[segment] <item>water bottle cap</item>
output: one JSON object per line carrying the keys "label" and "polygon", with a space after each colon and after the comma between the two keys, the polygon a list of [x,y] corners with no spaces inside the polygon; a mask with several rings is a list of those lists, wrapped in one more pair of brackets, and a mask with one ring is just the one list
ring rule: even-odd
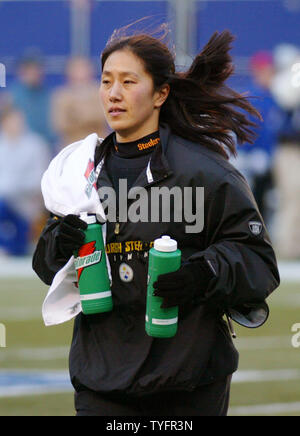
{"label": "water bottle cap", "polygon": [[96,216],[94,215],[88,215],[88,213],[86,212],[82,212],[80,215],[80,219],[84,221],[88,224],[92,224],[96,223]]}
{"label": "water bottle cap", "polygon": [[155,240],[154,243],[154,249],[161,252],[173,252],[177,250],[177,241],[173,240],[170,236],[165,235],[160,238]]}

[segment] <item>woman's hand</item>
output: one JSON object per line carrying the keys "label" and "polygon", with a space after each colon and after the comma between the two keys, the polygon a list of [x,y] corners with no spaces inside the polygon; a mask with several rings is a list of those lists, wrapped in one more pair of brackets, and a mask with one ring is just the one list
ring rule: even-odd
{"label": "woman's hand", "polygon": [[159,275],[156,282],[153,284],[154,290],[154,296],[163,297],[163,302],[160,308],[167,308],[192,302],[196,296],[204,295],[207,289],[209,281],[214,277],[214,275],[207,264],[205,260],[198,260],[200,261],[187,262],[181,266],[179,270],[170,273]]}
{"label": "woman's hand", "polygon": [[62,219],[58,229],[57,238],[58,248],[64,257],[70,258],[75,250],[80,248],[83,244],[85,239],[85,235],[83,231],[87,229],[87,223],[79,218],[78,216],[70,214],[66,216]]}

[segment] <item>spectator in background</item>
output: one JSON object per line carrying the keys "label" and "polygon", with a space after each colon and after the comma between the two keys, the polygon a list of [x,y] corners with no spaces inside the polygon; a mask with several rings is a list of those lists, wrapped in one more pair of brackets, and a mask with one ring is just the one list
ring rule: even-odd
{"label": "spectator in background", "polygon": [[274,162],[274,172],[277,189],[279,196],[279,203],[277,216],[275,222],[275,230],[277,250],[278,254],[283,258],[290,259],[300,259],[300,148],[300,70],[294,67],[300,64],[300,50],[295,46],[288,44],[281,44],[274,49],[274,54],[276,69],[276,74],[272,84],[272,92],[278,104],[282,109],[284,115],[283,122],[280,127],[278,139],[279,143]]}
{"label": "spectator in background", "polygon": [[100,137],[106,137],[109,132],[107,126],[99,99],[99,87],[94,78],[94,72],[93,67],[89,60],[83,57],[75,57],[70,59],[67,65],[66,74],[67,81],[66,85],[58,89],[53,95],[52,114],[53,125],[56,132],[61,136],[61,140],[64,146],[79,140],[94,132]]}
{"label": "spectator in background", "polygon": [[27,129],[22,112],[17,109],[10,106],[3,109],[0,119],[0,251],[2,254],[17,255],[23,255],[28,253],[30,240],[30,232],[32,223],[38,218],[41,213],[43,208],[40,193],[40,184],[42,175],[49,163],[50,157],[48,147],[41,137]]}
{"label": "spectator in background", "polygon": [[274,154],[277,142],[277,132],[281,117],[279,109],[270,91],[271,84],[275,73],[272,54],[267,51],[257,51],[250,59],[250,70],[252,82],[249,88],[249,95],[254,97],[253,104],[258,110],[262,116],[263,121],[259,123],[259,128],[257,131],[257,138],[254,145],[245,145],[238,149],[238,155],[236,163],[233,162],[246,177],[252,189],[260,211],[264,218],[269,223],[272,211],[269,208],[267,201],[267,194],[273,186],[272,170]]}
{"label": "spectator in background", "polygon": [[44,77],[43,64],[40,55],[36,50],[31,49],[26,51],[19,63],[17,71],[17,80],[9,89],[13,105],[21,110],[25,118],[26,123],[31,130],[43,137],[46,142],[51,146],[54,141],[54,134],[51,130],[49,117],[50,101],[50,94],[44,82]]}

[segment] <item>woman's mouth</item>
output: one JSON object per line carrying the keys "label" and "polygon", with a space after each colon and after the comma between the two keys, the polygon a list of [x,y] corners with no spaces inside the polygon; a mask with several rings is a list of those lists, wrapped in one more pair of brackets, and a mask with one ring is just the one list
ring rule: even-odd
{"label": "woman's mouth", "polygon": [[120,108],[113,108],[109,110],[109,114],[114,117],[118,116],[125,112],[125,110]]}

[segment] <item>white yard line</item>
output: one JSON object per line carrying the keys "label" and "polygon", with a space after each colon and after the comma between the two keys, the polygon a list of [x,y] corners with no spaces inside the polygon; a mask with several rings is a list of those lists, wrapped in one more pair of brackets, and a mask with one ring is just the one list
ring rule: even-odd
{"label": "white yard line", "polygon": [[[263,382],[267,382],[295,380],[300,380],[300,370],[296,369],[279,369],[277,370],[239,370],[233,374],[232,383],[244,383]],[[299,396],[300,399],[300,393]]]}
{"label": "white yard line", "polygon": [[[34,277],[38,279],[36,274],[32,269],[32,258],[29,256],[22,258],[1,258],[0,265],[0,278],[32,278]],[[300,262],[280,261],[278,264],[282,282],[285,281],[297,282],[300,281]],[[0,287],[1,290],[1,284]]]}
{"label": "white yard line", "polygon": [[68,387],[64,385],[62,386],[53,384],[46,386],[34,386],[20,385],[16,387],[0,387],[0,400],[3,398],[16,397],[20,397],[36,395],[44,395],[74,392],[74,390],[71,385]]}
{"label": "white yard line", "polygon": [[71,384],[68,372],[59,370],[58,371],[34,370],[0,370],[0,398],[14,397],[36,395],[73,392],[73,388]]}
{"label": "white yard line", "polygon": [[278,263],[278,266],[282,281],[300,281],[300,262],[294,262],[282,261]]}
{"label": "white yard line", "polygon": [[277,403],[265,404],[246,406],[237,406],[229,408],[229,416],[248,416],[252,415],[253,416],[264,415],[268,416],[271,415],[275,415],[287,413],[297,413],[300,417],[300,402],[292,402],[288,403]]}
{"label": "white yard line", "polygon": [[36,361],[48,361],[60,359],[64,359],[68,358],[68,354],[71,346],[62,346],[60,347],[52,347],[30,348],[11,348],[7,347],[0,350],[0,361],[11,360]]}
{"label": "white yard line", "polygon": [[36,308],[36,309],[28,307],[9,307],[1,306],[0,309],[0,318],[1,322],[8,322],[6,321],[14,322],[25,321],[38,320],[42,320],[42,312],[41,308]]}
{"label": "white yard line", "polygon": [[[50,370],[33,370],[35,369],[25,370],[12,369],[8,370],[0,370],[0,398],[22,396],[72,392],[73,390],[69,377],[69,372],[60,370],[56,371]],[[284,369],[280,370],[241,370],[234,374],[232,383],[247,383],[262,382],[296,380],[300,380],[300,370],[296,369]],[[270,411],[274,413],[295,412],[300,411],[300,402],[287,404],[283,403],[271,405],[256,406],[241,406],[231,408],[231,414],[254,414],[259,413],[264,414]]]}
{"label": "white yard line", "polygon": [[[10,360],[17,359],[15,360],[34,361],[43,361],[60,359],[64,359],[68,357],[70,346],[70,345],[51,347],[9,347],[0,349],[0,361]],[[291,336],[271,336],[269,337],[253,337],[236,339],[235,342],[236,347],[239,351],[252,350],[266,350],[287,348],[291,348]]]}
{"label": "white yard line", "polygon": [[32,268],[32,258],[30,257],[13,258],[7,257],[1,257],[0,266],[0,277],[5,278],[28,278],[37,277],[35,273]]}
{"label": "white yard line", "polygon": [[[0,349],[0,363],[4,363],[8,361],[33,362],[40,362],[60,360],[67,360],[70,349],[70,345],[51,347],[8,347]],[[240,351],[255,350],[279,350],[291,348],[291,337],[287,336],[280,336],[276,337],[241,338],[235,341],[236,348]],[[259,373],[264,373],[263,377],[266,382],[271,373],[271,378],[275,373],[274,381],[278,375],[284,377],[292,377],[299,376],[300,372],[293,370],[288,370],[288,376],[286,376],[283,370],[277,370],[282,372],[273,372],[268,370],[267,372],[258,371],[243,371],[237,372],[238,376],[235,375],[236,379],[236,382],[242,382],[241,374],[248,374],[247,377],[254,378],[259,377]]]}
{"label": "white yard line", "polygon": [[270,336],[254,337],[256,336],[250,337],[245,337],[234,339],[234,343],[236,347],[239,351],[250,350],[258,350],[275,349],[290,348],[292,347],[291,342],[293,333],[289,336]]}

